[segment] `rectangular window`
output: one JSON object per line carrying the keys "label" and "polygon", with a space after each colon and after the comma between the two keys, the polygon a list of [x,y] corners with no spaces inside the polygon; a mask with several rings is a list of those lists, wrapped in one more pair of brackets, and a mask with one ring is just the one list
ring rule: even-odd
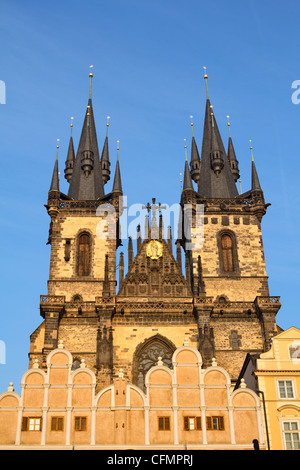
{"label": "rectangular window", "polygon": [[201,430],[201,417],[189,416],[185,416],[184,419],[184,430],[192,431],[195,430]]}
{"label": "rectangular window", "polygon": [[51,422],[51,431],[63,431],[63,417],[52,417]]}
{"label": "rectangular window", "polygon": [[23,417],[22,422],[22,431],[41,431],[42,418],[40,417]]}
{"label": "rectangular window", "polygon": [[283,430],[285,446],[286,450],[300,450],[299,428],[298,422],[296,421],[286,421],[288,422],[283,422]]}
{"label": "rectangular window", "polygon": [[209,416],[211,417],[206,417],[206,420],[207,430],[223,430],[225,429],[224,424],[224,417],[222,416]]}
{"label": "rectangular window", "polygon": [[75,431],[84,431],[86,430],[86,426],[87,418],[85,417],[75,417],[75,425],[74,427]]}
{"label": "rectangular window", "polygon": [[158,430],[170,430],[170,417],[158,417]]}
{"label": "rectangular window", "polygon": [[294,398],[294,395],[293,384],[292,380],[279,380],[278,383],[279,394],[279,398],[284,398],[282,399],[290,398]]}

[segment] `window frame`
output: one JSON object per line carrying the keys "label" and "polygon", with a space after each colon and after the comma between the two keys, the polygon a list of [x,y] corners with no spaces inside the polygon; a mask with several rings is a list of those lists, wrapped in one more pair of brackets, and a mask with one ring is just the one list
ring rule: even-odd
{"label": "window frame", "polygon": [[[84,231],[80,231],[77,235],[77,241],[76,246],[77,250],[76,261],[76,275],[80,277],[81,278],[86,278],[91,276],[92,270],[92,237],[90,233],[86,230],[82,230]],[[87,274],[80,274],[80,262],[81,258],[80,249],[80,238],[84,236],[88,237],[89,242],[88,245],[88,270]]]}
{"label": "window frame", "polygon": [[[217,234],[217,242],[219,257],[219,274],[223,276],[230,277],[235,277],[240,276],[240,272],[238,256],[237,239],[236,234],[232,231],[228,229],[221,229]],[[231,240],[232,263],[233,271],[225,271],[224,266],[223,251],[222,240],[224,236],[229,236]]]}
{"label": "window frame", "polygon": [[[77,431],[82,432],[87,431],[87,417],[85,416],[75,416],[74,419],[74,431]],[[76,422],[78,419],[80,424],[79,428],[76,428]],[[83,422],[85,423],[83,428],[82,424]]]}
{"label": "window frame", "polygon": [[[202,423],[201,416],[189,415],[187,416],[183,416],[183,429],[186,431],[197,431],[202,430]],[[194,426],[192,429],[191,426],[191,420],[194,420]]]}
{"label": "window frame", "polygon": [[[206,416],[206,428],[207,430],[216,431],[224,431],[225,429],[225,423],[224,416],[220,415],[218,416],[212,415],[214,416]],[[213,420],[216,420],[216,427],[214,427]]]}
{"label": "window frame", "polygon": [[[283,448],[286,450],[300,450],[300,420],[296,419],[282,418],[281,421],[281,430],[282,436]],[[298,442],[299,448],[295,448],[294,445],[294,441],[292,437],[291,441],[292,445],[292,448],[288,448],[286,436],[289,433],[293,435],[293,434],[297,434],[298,436]],[[294,429],[289,429],[285,430],[284,427],[285,424],[293,424],[294,422],[297,426],[297,429],[293,430]]]}
{"label": "window frame", "polygon": [[[59,432],[64,431],[64,417],[60,416],[52,416],[51,419],[51,425],[50,430],[52,431]],[[59,422],[61,422],[61,429],[59,429]],[[55,425],[54,427],[54,423],[56,423]],[[56,429],[53,429],[54,428]]]}
{"label": "window frame", "polygon": [[[229,234],[225,233],[221,236],[221,246],[222,254],[223,270],[226,272],[230,273],[234,272],[234,265],[233,246],[233,242],[232,238]],[[227,244],[227,240],[229,240],[230,244]],[[225,243],[225,238],[227,239]],[[225,264],[225,260],[226,258],[226,262]]]}
{"label": "window frame", "polygon": [[[171,429],[171,420],[170,416],[158,416],[158,431],[170,431]],[[160,424],[160,420],[162,420],[162,427]]]}
{"label": "window frame", "polygon": [[[293,400],[297,399],[296,392],[295,382],[293,378],[280,378],[276,379],[276,386],[277,398],[280,400]],[[287,396],[288,394],[286,383],[289,382],[291,383],[292,392],[292,396]],[[281,393],[280,382],[284,382],[285,396],[281,396]]]}
{"label": "window frame", "polygon": [[237,330],[232,330],[230,333],[230,343],[232,350],[236,351],[240,349],[241,343],[240,339],[240,335],[239,335]]}
{"label": "window frame", "polygon": [[[40,416],[23,416],[22,419],[22,425],[21,430],[27,432],[25,431],[36,432],[41,432],[42,428],[42,417]],[[39,429],[35,429],[36,425],[35,421],[33,425],[34,427],[34,429],[30,429],[31,423],[30,425],[30,420],[39,420]]]}

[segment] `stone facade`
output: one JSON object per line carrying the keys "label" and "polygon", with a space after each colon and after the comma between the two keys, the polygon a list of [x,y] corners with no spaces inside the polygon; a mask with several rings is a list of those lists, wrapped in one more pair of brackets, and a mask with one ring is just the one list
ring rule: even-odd
{"label": "stone facade", "polygon": [[[76,158],[71,137],[64,176],[70,184],[68,195],[61,193],[59,186],[58,157],[56,161],[46,207],[51,220],[48,243],[51,247],[48,293],[41,295],[40,310],[43,321],[31,335],[29,368],[38,361],[40,370],[47,370],[47,358],[62,340],[74,361],[73,370],[83,361],[91,372],[96,393],[115,383],[121,368],[125,380],[146,393],[148,372],[156,365],[160,356],[164,367],[172,368],[172,357],[185,338],[200,355],[203,367],[207,369],[215,358],[220,366],[230,374],[233,383],[237,379],[247,353],[259,354],[269,350],[271,338],[277,334],[276,314],[280,306],[280,298],[270,296],[263,249],[261,223],[267,209],[253,160],[251,190],[239,195],[236,184],[239,172],[231,138],[226,154],[208,98],[206,106],[201,160],[194,137],[192,141],[190,168],[186,158],[180,202],[179,235],[173,243],[171,228],[165,240],[164,221],[170,221],[165,207],[153,201],[147,204],[143,237],[139,225],[135,244],[129,237],[127,250],[128,268],[125,269],[120,237],[120,219],[124,210],[120,166],[117,158],[114,182],[110,193],[105,194],[104,187],[109,178],[110,166],[107,135],[100,158],[90,93]],[[198,185],[198,190],[194,189],[192,178]],[[203,243],[198,243],[203,233]],[[203,209],[199,218],[199,208]]]}
{"label": "stone facade", "polygon": [[[202,157],[200,161],[194,136],[192,142],[191,172],[186,159],[183,187],[180,202],[181,214],[179,225],[183,228],[174,244],[170,228],[166,241],[164,237],[164,207],[152,200],[152,206],[148,202],[143,240],[139,226],[135,244],[128,239],[128,270],[124,266],[124,257],[120,250],[120,217],[123,212],[123,193],[118,159],[112,192],[105,195],[104,190],[109,166],[108,141],[106,137],[101,159],[98,150],[92,103],[90,98],[76,159],[70,143],[66,166],[66,177],[70,185],[69,195],[64,195],[59,189],[58,166],[56,162],[46,207],[51,220],[48,242],[51,246],[50,269],[47,294],[41,296],[40,310],[43,321],[31,336],[29,366],[37,359],[46,368],[46,356],[62,340],[69,351],[79,360],[84,359],[87,365],[95,374],[98,388],[110,384],[121,367],[129,381],[141,386],[147,372],[157,359],[160,350],[167,362],[184,337],[201,353],[204,365],[210,364],[213,356],[236,380],[247,353],[260,353],[269,349],[270,340],[278,331],[275,318],[280,305],[280,297],[270,297],[263,248],[261,223],[267,209],[254,165],[252,161],[252,189],[239,196],[235,187],[238,167],[231,140],[230,151],[226,159],[214,117],[210,115],[209,100],[206,109]],[[195,181],[202,181],[202,186],[194,191],[191,174]],[[99,182],[101,165],[104,172],[102,188]],[[196,244],[202,233],[204,243]],[[199,218],[198,208],[204,209]],[[190,208],[190,218],[185,208]],[[227,247],[222,245],[225,239]]]}

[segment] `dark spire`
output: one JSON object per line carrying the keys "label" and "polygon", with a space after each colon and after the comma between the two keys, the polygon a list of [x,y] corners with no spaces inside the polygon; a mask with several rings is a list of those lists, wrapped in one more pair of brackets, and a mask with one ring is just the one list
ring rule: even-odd
{"label": "dark spire", "polygon": [[[73,124],[71,120],[71,125],[70,124],[71,129],[71,133],[70,138],[68,150],[67,157],[65,164],[65,168],[64,172],[65,178],[68,182],[69,184],[72,177],[75,159],[75,154],[73,141],[72,132]],[[73,120],[73,117],[70,119]]]}
{"label": "dark spire", "polygon": [[172,244],[172,232],[170,224],[168,227],[167,236],[167,242],[169,250],[171,254],[173,253]]}
{"label": "dark spire", "polygon": [[183,191],[188,190],[194,190],[192,180],[191,174],[189,168],[187,157],[186,148],[186,144],[185,147],[185,165],[184,172],[183,187]]}
{"label": "dark spire", "polygon": [[205,293],[205,287],[203,279],[203,273],[202,266],[201,257],[202,256],[198,255],[197,265],[198,271],[198,295]]}
{"label": "dark spire", "polygon": [[119,266],[119,290],[124,278],[124,256],[123,252],[120,253]]}
{"label": "dark spire", "polygon": [[211,162],[211,166],[216,175],[220,174],[224,166],[224,155],[220,147],[217,136],[214,123],[214,116],[212,111],[211,114],[211,119],[212,123],[211,132],[211,150],[210,154]]}
{"label": "dark spire", "polygon": [[[109,153],[108,142],[108,133],[109,121],[107,121],[107,130],[103,148],[101,158],[101,162],[103,181],[104,186],[110,179],[110,172],[111,174],[110,167]],[[108,115],[107,119],[109,120],[110,118]]]}
{"label": "dark spire", "polygon": [[149,216],[147,213],[145,216],[145,223],[144,228],[145,232],[144,237],[145,240],[149,240],[151,237],[150,229]]}
{"label": "dark spire", "polygon": [[251,144],[250,148],[251,152],[252,164],[252,183],[251,187],[252,191],[262,191],[259,180],[255,164],[253,156],[253,148]]}
{"label": "dark spire", "polygon": [[128,270],[129,270],[132,264],[133,260],[133,250],[132,239],[129,235],[128,242]]}
{"label": "dark spire", "polygon": [[164,230],[163,217],[161,213],[159,215],[159,238],[161,241],[164,237]]}
{"label": "dark spire", "polygon": [[[104,189],[101,164],[100,162],[96,131],[93,110],[91,94],[91,85],[93,74],[90,72],[90,93],[87,110],[85,116],[78,148],[68,194],[69,197],[76,200],[96,200],[102,198],[104,195]],[[88,160],[93,154],[93,166],[89,172],[87,167],[85,173],[82,167],[82,160],[84,152],[88,152]]]}
{"label": "dark spire", "polygon": [[142,242],[141,235],[141,227],[139,224],[137,227],[137,251],[138,253],[141,247]]}
{"label": "dark spire", "polygon": [[[191,124],[192,129],[192,133],[191,154],[190,164],[191,176],[193,180],[194,180],[196,184],[198,184],[200,172],[200,165],[201,163],[197,146],[194,135],[193,128],[193,121]],[[193,117],[192,115],[191,118]]]}
{"label": "dark spire", "polygon": [[181,272],[182,272],[182,264],[181,247],[180,242],[178,239],[176,242],[176,258],[178,266],[179,267]]}
{"label": "dark spire", "polygon": [[59,181],[58,162],[58,151],[59,145],[57,145],[56,158],[53,172],[52,179],[49,191],[58,191],[59,193]]}
{"label": "dark spire", "polygon": [[105,268],[104,277],[103,290],[103,294],[102,292],[103,297],[108,297],[110,296],[110,292],[109,273],[109,269],[108,254],[106,254],[105,257]]}
{"label": "dark spire", "polygon": [[84,174],[86,177],[90,175],[94,167],[94,154],[92,150],[90,128],[89,119],[90,117],[89,110],[88,108],[87,117],[87,130],[85,135],[85,139],[82,153],[81,162],[81,169],[83,170]]}
{"label": "dark spire", "polygon": [[117,159],[115,172],[114,181],[113,185],[112,192],[118,192],[123,193],[122,188],[121,176],[120,172],[119,159],[119,142],[118,140],[117,155]]}
{"label": "dark spire", "polygon": [[[238,193],[233,176],[231,171],[230,166],[219,131],[217,123],[214,114],[212,117],[212,108],[208,94],[207,79],[206,72],[204,76],[206,85],[206,103],[204,124],[200,172],[198,186],[198,192],[201,197],[212,198],[232,198],[237,197]],[[212,159],[213,154],[218,159]],[[220,152],[218,154],[214,152]]]}
{"label": "dark spire", "polygon": [[[228,121],[228,129],[229,135],[227,156],[230,164],[231,171],[233,175],[235,182],[237,182],[240,177],[239,169],[238,164],[238,160],[237,160],[232,140],[230,130],[230,124]],[[229,118],[229,116],[226,117]]]}

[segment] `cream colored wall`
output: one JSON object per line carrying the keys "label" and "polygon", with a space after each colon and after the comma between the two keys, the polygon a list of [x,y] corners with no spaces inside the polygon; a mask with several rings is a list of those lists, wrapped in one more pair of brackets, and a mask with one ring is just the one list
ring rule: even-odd
{"label": "cream colored wall", "polygon": [[[146,375],[147,394],[145,394],[137,387],[127,382],[121,372],[113,384],[95,394],[96,380],[94,373],[84,366],[71,372],[73,359],[70,353],[61,346],[47,356],[47,374],[36,366],[27,371],[22,378],[22,398],[13,392],[0,394],[0,430],[7,421],[11,427],[10,433],[0,433],[0,445],[11,444],[15,436],[17,444],[26,445],[118,445],[122,446],[139,445],[179,445],[210,446],[218,448],[232,448],[240,443],[243,448],[252,448],[252,438],[258,436],[263,447],[263,438],[259,431],[261,427],[261,412],[258,398],[253,398],[253,392],[244,388],[230,394],[231,382],[227,372],[215,364],[207,369],[202,369],[202,362],[200,354],[195,348],[188,346],[178,347],[173,356],[173,370],[162,366],[154,366]],[[21,431],[22,416],[30,416],[43,417],[42,431]],[[225,430],[206,430],[206,416],[224,416]],[[193,431],[184,430],[184,416],[200,416],[202,421],[202,429]],[[75,416],[83,416],[87,418],[87,428],[83,431],[74,431]],[[64,418],[63,431],[51,431],[51,420],[52,416]],[[159,416],[170,416],[170,430],[158,431],[158,420]],[[244,432],[242,438],[235,434]],[[247,429],[242,428],[246,421]]]}

